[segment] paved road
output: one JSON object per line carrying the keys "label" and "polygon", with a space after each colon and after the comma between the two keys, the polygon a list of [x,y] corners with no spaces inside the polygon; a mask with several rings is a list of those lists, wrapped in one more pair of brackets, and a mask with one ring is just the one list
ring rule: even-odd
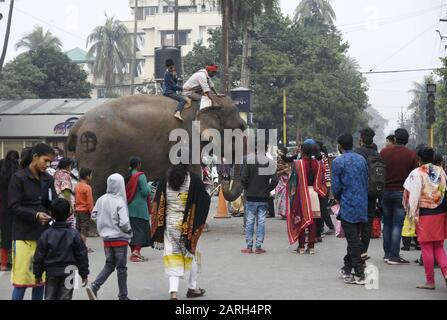
{"label": "paved road", "polygon": [[[285,221],[274,219],[268,219],[267,224],[265,247],[268,253],[264,255],[242,255],[239,250],[244,247],[244,238],[242,234],[242,218],[235,218],[223,220],[210,219],[211,232],[204,234],[200,243],[203,256],[203,271],[199,283],[201,287],[207,289],[206,299],[217,300],[252,300],[277,299],[292,300],[315,299],[432,299],[447,299],[447,289],[439,269],[435,269],[438,289],[434,291],[421,291],[414,287],[424,281],[424,269],[414,263],[407,266],[389,266],[382,262],[382,239],[372,240],[370,254],[374,258],[370,261],[380,269],[380,290],[366,290],[363,286],[346,285],[338,278],[338,274],[346,246],[344,239],[338,239],[333,236],[326,237],[323,243],[317,246],[317,254],[313,256],[308,255],[300,256],[293,252],[293,248],[288,245]],[[163,273],[162,253],[151,249],[145,249],[141,252],[149,258],[149,262],[137,264],[129,263],[128,277],[129,295],[132,299],[145,300],[164,300],[168,298],[168,282]],[[91,281],[98,274],[105,262],[100,239],[89,239],[89,245],[96,251],[90,255]],[[117,293],[116,274],[113,274],[100,292],[100,299],[116,299]],[[0,275],[0,300],[10,299],[11,289],[8,273]],[[86,300],[87,296],[84,289],[75,291],[74,299]],[[403,255],[412,262],[418,258],[420,252],[412,251]],[[187,283],[181,281],[179,298],[184,299],[186,295]],[[217,208],[213,201],[212,209]]]}

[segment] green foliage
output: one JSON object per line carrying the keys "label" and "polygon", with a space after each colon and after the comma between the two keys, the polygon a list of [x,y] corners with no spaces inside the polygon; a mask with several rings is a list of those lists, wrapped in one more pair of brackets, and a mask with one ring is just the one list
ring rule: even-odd
{"label": "green foliage", "polygon": [[62,43],[59,38],[55,36],[54,37],[50,31],[44,31],[42,26],[35,26],[32,32],[26,35],[20,40],[16,44],[16,49],[24,49],[28,51],[40,49],[45,48],[53,48],[61,51]]}
{"label": "green foliage", "polygon": [[48,48],[42,48],[21,54],[5,66],[0,79],[0,99],[25,99],[38,98],[42,99],[61,98],[89,98],[91,89],[90,85],[87,81],[87,73],[69,59],[66,55],[55,48],[50,47]]}
{"label": "green foliage", "polygon": [[105,25],[96,27],[89,36],[87,40],[87,45],[91,45],[87,55],[87,59],[94,59],[92,71],[95,78],[103,80],[108,91],[118,82],[122,81],[128,65],[132,56],[132,42],[129,31],[126,26],[113,17],[106,17]]}
{"label": "green foliage", "polygon": [[[335,146],[337,136],[346,132],[354,132],[367,124],[370,119],[365,110],[368,106],[367,87],[366,81],[358,71],[355,61],[347,55],[348,46],[334,26],[322,22],[318,17],[306,19],[306,23],[295,23],[284,16],[277,7],[272,13],[255,19],[254,33],[253,59],[250,64],[252,73],[251,86],[255,94],[254,121],[256,127],[268,129],[278,128],[278,134],[282,137],[283,106],[283,90],[287,90],[288,106],[288,115],[292,115],[293,119],[287,121],[288,141],[295,140],[298,127],[303,139],[310,136],[323,141],[330,146]],[[210,47],[206,48],[196,43],[193,50],[184,60],[185,72],[189,75],[208,62],[220,61],[221,45],[220,29],[211,32]],[[239,86],[242,48],[241,35],[237,32],[231,32],[230,61],[233,87]]]}
{"label": "green foliage", "polygon": [[442,145],[446,153],[447,149],[447,86],[447,57],[441,59],[443,63],[443,68],[437,71],[437,75],[441,77],[441,80],[438,84],[438,91],[436,103],[436,111],[435,136],[438,145]]}
{"label": "green foliage", "polygon": [[301,0],[301,1],[295,10],[294,17],[294,21],[298,22],[302,22],[304,19],[317,17],[323,21],[327,24],[333,24],[336,19],[336,15],[330,3],[330,0]]}

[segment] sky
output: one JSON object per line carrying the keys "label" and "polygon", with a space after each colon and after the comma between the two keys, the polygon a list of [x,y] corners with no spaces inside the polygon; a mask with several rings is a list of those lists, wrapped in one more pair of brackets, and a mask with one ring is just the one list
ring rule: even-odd
{"label": "sky", "polygon": [[[361,67],[361,71],[380,71],[434,68],[440,66],[439,57],[445,55],[446,40],[442,41],[436,31],[440,29],[442,36],[447,36],[447,23],[440,23],[438,19],[447,17],[447,0],[332,0],[331,2],[337,16],[336,25],[342,33],[344,38],[350,45],[349,55],[357,59]],[[16,0],[16,5],[7,57],[7,61],[17,55],[14,45],[23,35],[32,30],[35,25],[42,25],[62,40],[65,51],[75,47],[86,48],[86,38],[93,29],[104,22],[106,13],[121,20],[131,20],[132,18],[128,0]],[[390,121],[386,134],[396,128],[399,115],[411,103],[411,89],[414,81],[423,81],[425,75],[429,75],[430,71],[421,72],[386,74],[366,75],[369,85],[369,103]],[[291,15],[300,0],[281,0],[281,7],[284,13]],[[6,21],[5,17],[0,23],[0,43],[3,43]],[[6,17],[9,0],[0,3],[0,11]]]}

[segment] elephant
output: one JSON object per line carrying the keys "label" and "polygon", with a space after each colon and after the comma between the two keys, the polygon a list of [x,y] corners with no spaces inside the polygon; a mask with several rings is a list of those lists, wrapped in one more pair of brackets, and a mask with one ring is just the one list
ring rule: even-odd
{"label": "elephant", "polygon": [[[109,174],[118,173],[125,175],[128,171],[128,159],[132,156],[139,156],[142,160],[143,165],[142,170],[146,173],[148,180],[153,181],[162,177],[170,166],[169,149],[176,143],[168,141],[170,132],[175,129],[184,129],[191,133],[193,120],[200,121],[201,132],[207,129],[215,129],[222,133],[224,129],[240,129],[244,132],[247,128],[247,123],[240,117],[238,109],[229,97],[219,97],[219,106],[199,110],[197,103],[182,112],[184,123],[173,117],[177,102],[167,97],[151,95],[139,95],[120,98],[107,102],[86,113],[70,130],[68,138],[68,150],[74,152],[78,163],[78,168],[87,167],[93,170],[92,179],[92,187],[95,200],[106,192],[106,181]],[[240,177],[241,166],[235,165],[235,176],[231,189],[229,181],[222,181],[222,186],[225,198],[229,201],[233,201],[239,197],[242,192]],[[194,165],[192,171],[201,174],[200,165]]]}

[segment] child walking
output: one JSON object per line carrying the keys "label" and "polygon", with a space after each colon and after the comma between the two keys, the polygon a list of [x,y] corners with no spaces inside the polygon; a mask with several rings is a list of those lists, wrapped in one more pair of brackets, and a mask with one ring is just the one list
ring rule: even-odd
{"label": "child walking", "polygon": [[99,235],[103,238],[106,261],[105,266],[91,286],[87,290],[90,300],[96,300],[99,289],[116,269],[118,274],[119,300],[129,300],[127,286],[127,250],[132,233],[127,205],[124,177],[118,174],[112,174],[107,181],[107,193],[98,199],[92,213],[92,220],[96,222]]}
{"label": "child walking", "polygon": [[55,222],[39,238],[34,258],[33,270],[36,280],[37,285],[41,285],[43,273],[46,271],[45,300],[72,300],[74,278],[76,267],[81,277],[83,286],[87,286],[89,270],[89,265],[87,249],[84,243],[81,239],[79,232],[71,227],[67,220],[71,213],[71,206],[70,202],[62,198],[57,198],[51,204],[51,215]]}

